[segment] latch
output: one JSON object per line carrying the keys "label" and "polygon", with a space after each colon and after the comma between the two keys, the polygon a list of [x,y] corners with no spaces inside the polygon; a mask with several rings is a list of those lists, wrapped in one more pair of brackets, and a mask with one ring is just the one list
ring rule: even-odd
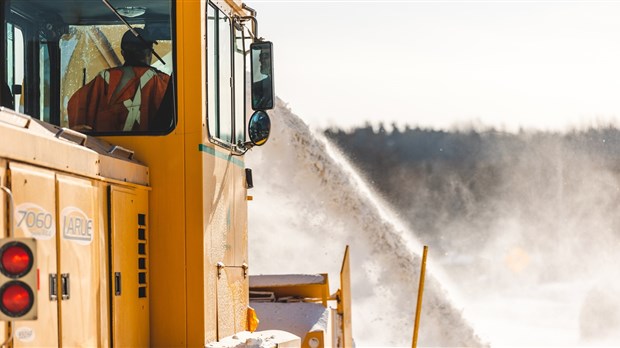
{"label": "latch", "polygon": [[57,133],[55,135],[56,138],[62,138],[83,146],[86,144],[88,138],[86,135],[76,131],[66,128],[65,129],[64,127],[59,129]]}
{"label": "latch", "polygon": [[49,294],[50,301],[56,301],[58,300],[57,291],[57,274],[49,274],[49,290],[50,296]]}
{"label": "latch", "polygon": [[66,300],[70,299],[70,276],[68,273],[65,273],[61,274],[61,296],[62,300]]}
{"label": "latch", "polygon": [[116,296],[120,296],[121,294],[121,273],[119,272],[115,272],[114,277],[115,294]]}
{"label": "latch", "polygon": [[127,149],[117,145],[114,145],[111,149],[107,151],[108,154],[122,156],[118,153],[122,153],[123,155],[122,157],[132,160],[134,155],[134,151]]}
{"label": "latch", "polygon": [[243,275],[244,279],[247,278],[249,266],[245,263],[244,263],[240,266],[227,266],[222,262],[218,262],[217,265],[217,272],[218,280],[221,276],[221,273],[224,268],[242,268],[243,270]]}

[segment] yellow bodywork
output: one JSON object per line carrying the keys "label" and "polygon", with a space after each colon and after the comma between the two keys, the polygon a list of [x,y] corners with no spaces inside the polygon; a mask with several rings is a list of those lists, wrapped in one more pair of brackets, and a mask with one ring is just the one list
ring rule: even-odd
{"label": "yellow bodywork", "polygon": [[[112,176],[135,178],[142,182],[148,181],[147,168],[133,161],[125,161],[109,157],[105,159],[92,149],[56,138],[50,128],[32,120],[23,125],[8,112],[0,112],[0,135],[10,144],[25,139],[30,144],[44,144],[45,151],[39,149],[33,157],[27,156],[31,150],[1,146],[0,151],[2,170],[2,185],[11,189],[12,197],[8,206],[13,212],[13,236],[18,237],[31,237],[37,239],[38,303],[37,321],[13,321],[14,347],[65,346],[107,346],[113,344],[121,346],[149,346],[148,297],[138,298],[139,286],[140,258],[148,258],[148,248],[139,248],[139,228],[148,228],[145,222],[140,226],[138,215],[148,213],[148,187],[99,176],[101,163],[114,165]],[[112,279],[107,276],[116,271],[125,275],[123,296],[112,296],[108,290]],[[56,156],[64,153],[73,153],[75,157]],[[73,173],[67,173],[66,168],[75,168]]]}
{"label": "yellow bodywork", "polygon": [[[175,4],[176,23],[174,45],[165,46],[164,51],[176,48],[174,78],[176,82],[176,127],[166,135],[146,135],[90,137],[0,108],[0,184],[12,192],[12,200],[4,194],[0,214],[7,217],[12,208],[14,237],[31,237],[37,239],[38,295],[38,320],[11,322],[14,347],[64,346],[73,347],[117,346],[122,347],[200,347],[255,327],[255,317],[249,309],[248,244],[246,172],[243,156],[233,156],[230,150],[209,141],[207,106],[206,0],[178,0]],[[318,299],[324,308],[331,299],[326,274],[325,281],[319,285],[284,287],[278,291],[302,292],[305,297]],[[98,46],[87,48],[81,40],[78,49],[100,52],[88,68],[89,74],[117,63],[119,53]],[[228,15],[248,16],[240,1],[212,1]],[[65,77],[63,94],[72,94],[77,87],[78,76],[73,72]],[[316,335],[323,342],[336,331],[344,331],[341,325],[330,331],[309,333],[304,344]],[[344,325],[346,347],[350,342],[350,316]],[[6,238],[11,228],[4,219],[0,219],[0,228]],[[8,337],[7,322],[0,326],[0,337]],[[61,110],[60,126],[66,126],[66,110]],[[346,276],[348,281],[348,258],[346,258]],[[342,311],[349,311],[349,301]]]}
{"label": "yellow bodywork", "polygon": [[[228,151],[209,143],[206,116],[206,94],[205,21],[206,3],[202,1],[178,1],[176,6],[177,84],[177,126],[170,134],[163,136],[125,137],[108,137],[103,139],[135,151],[137,159],[149,165],[150,195],[150,296],[161,300],[150,302],[151,340],[159,346],[199,346],[246,329],[247,297],[247,280],[243,276],[243,269],[237,267],[247,262],[247,209],[244,165],[243,157],[233,156]],[[218,5],[233,12],[231,5],[240,10],[240,2],[218,1]],[[218,261],[227,266],[218,278]]]}
{"label": "yellow bodywork", "polygon": [[[54,217],[56,235],[39,239],[40,275],[57,274],[56,285],[61,293],[61,274],[71,274],[71,299],[52,302],[40,299],[39,321],[14,323],[23,334],[35,337],[16,341],[17,346],[43,346],[59,344],[70,346],[200,346],[246,329],[248,296],[247,263],[247,196],[243,157],[235,156],[209,142],[206,118],[205,51],[204,32],[206,1],[178,1],[176,5],[176,36],[177,126],[170,134],[159,136],[106,137],[107,141],[131,150],[135,155],[134,160],[122,161],[75,144],[69,145],[53,136],[57,129],[4,112],[5,123],[13,125],[0,128],[3,144],[0,154],[4,182],[13,192],[16,206],[32,204],[31,210],[41,210]],[[78,240],[69,242],[61,237],[63,212],[66,207],[75,207],[92,225],[88,244]],[[146,277],[148,291],[145,297],[137,297],[139,288],[124,286],[129,282],[137,282],[139,277]],[[144,260],[148,269],[145,276],[140,275],[138,247],[142,241],[147,251]],[[109,294],[106,289],[114,289],[116,271],[121,269],[122,297]],[[241,9],[240,2],[219,1],[217,5],[229,12]],[[40,289],[49,289],[51,280],[46,276],[40,276]],[[138,211],[147,217],[144,226],[137,224]],[[138,229],[145,229],[146,241],[138,240]],[[24,232],[17,228],[15,236],[31,236],[33,231]],[[92,71],[106,66],[94,60]],[[10,143],[29,144],[17,150]],[[218,273],[218,262],[226,266]],[[22,126],[17,133],[13,126]]]}
{"label": "yellow bodywork", "polygon": [[[334,294],[330,296],[328,274],[299,274],[250,276],[250,305],[259,313],[259,318],[263,315],[266,320],[259,322],[258,330],[282,329],[293,333],[301,338],[301,346],[310,348],[325,347],[353,347],[351,328],[352,323],[351,312],[349,246],[345,250],[340,276],[341,280],[341,288]],[[336,308],[329,306],[335,302]]]}

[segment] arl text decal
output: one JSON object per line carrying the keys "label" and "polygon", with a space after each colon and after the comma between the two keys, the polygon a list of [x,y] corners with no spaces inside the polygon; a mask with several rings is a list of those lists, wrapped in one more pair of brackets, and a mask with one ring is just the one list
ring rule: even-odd
{"label": "arl text decal", "polygon": [[61,218],[60,225],[63,239],[71,240],[79,244],[87,245],[93,242],[93,219],[89,217],[79,208],[70,206],[62,209],[60,220]]}

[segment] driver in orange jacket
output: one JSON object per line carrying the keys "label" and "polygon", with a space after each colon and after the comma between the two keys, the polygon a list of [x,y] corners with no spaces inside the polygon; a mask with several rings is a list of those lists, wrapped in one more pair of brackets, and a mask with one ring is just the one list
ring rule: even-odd
{"label": "driver in orange jacket", "polygon": [[149,131],[149,124],[156,124],[155,117],[166,92],[170,76],[150,66],[152,59],[152,51],[153,41],[148,39],[144,30],[135,28],[146,41],[139,40],[130,30],[124,34],[121,41],[121,52],[125,61],[123,66],[107,69],[101,72],[91,81],[76,91],[69,101],[67,108],[70,128],[79,131],[110,132],[123,131]]}

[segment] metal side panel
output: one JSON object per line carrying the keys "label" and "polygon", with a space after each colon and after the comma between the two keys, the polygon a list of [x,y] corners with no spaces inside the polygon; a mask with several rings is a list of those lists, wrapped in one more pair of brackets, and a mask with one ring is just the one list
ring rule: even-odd
{"label": "metal side panel", "polygon": [[[249,267],[248,248],[248,227],[247,200],[246,177],[244,168],[237,165],[234,166],[233,189],[233,194],[232,201],[233,207],[231,224],[233,229],[234,237],[234,242],[233,246],[234,252],[234,264]],[[249,272],[246,268],[243,278],[239,278],[237,286],[239,286],[239,294],[234,308],[235,314],[235,331],[238,332],[247,330],[247,308],[249,304]]]}
{"label": "metal side panel", "polygon": [[100,156],[99,161],[100,159],[99,167],[100,171],[98,174],[106,178],[142,185],[149,185],[149,176],[148,167],[138,163],[119,159],[107,156]]}
{"label": "metal side panel", "polygon": [[56,290],[52,277],[57,277],[56,220],[55,172],[37,167],[11,162],[9,166],[11,181],[10,185],[14,200],[14,232],[16,237],[31,237],[37,240],[37,266],[39,277],[39,286],[37,294],[38,309],[37,320],[29,321],[14,321],[14,347],[33,347],[54,346],[58,345],[58,302],[55,294]]}
{"label": "metal side panel", "polygon": [[100,262],[105,262],[105,255],[99,255],[100,230],[98,209],[104,208],[97,206],[97,195],[104,194],[91,180],[57,174],[58,218],[60,254],[60,265],[58,274],[61,327],[61,345],[69,347],[88,347],[99,346],[103,340],[99,321],[102,308],[99,295],[102,290],[100,286],[101,270]]}
{"label": "metal side panel", "polygon": [[56,138],[46,130],[41,130],[33,125],[33,129],[17,128],[0,122],[0,137],[3,141],[0,144],[0,157],[5,157],[9,159],[36,165],[43,167],[75,173],[91,177],[96,177],[99,171],[98,163],[100,155],[95,152],[77,144],[66,140]]}
{"label": "metal side panel", "polygon": [[235,305],[241,299],[243,292],[243,270],[235,262],[235,232],[233,224],[233,205],[232,166],[229,162],[217,160],[215,164],[214,175],[216,179],[211,182],[215,185],[207,191],[211,194],[205,194],[205,207],[210,210],[206,212],[206,232],[211,244],[206,252],[210,253],[210,261],[214,264],[206,265],[205,272],[212,272],[217,275],[215,288],[216,302],[217,339],[233,335],[237,332],[235,325],[236,310]]}
{"label": "metal side panel", "polygon": [[96,252],[100,255],[99,268],[99,289],[98,293],[99,315],[98,321],[100,338],[99,347],[112,347],[111,322],[111,306],[110,301],[111,297],[110,293],[111,289],[110,282],[110,271],[109,246],[110,248],[109,233],[110,229],[109,225],[110,221],[109,216],[109,184],[104,182],[96,182],[98,195],[96,204],[99,208],[97,214],[97,219],[99,220],[98,229],[99,241],[95,247],[99,250]]}
{"label": "metal side panel", "polygon": [[[133,158],[134,151],[122,147],[109,144],[98,138],[92,137],[67,129],[54,126],[35,119],[3,109],[0,113],[0,138],[4,140],[0,144],[0,156],[9,160],[32,164],[50,169],[62,171],[97,179],[101,177],[143,185],[149,184],[149,168]],[[28,144],[28,146],[18,146],[14,144]]]}
{"label": "metal side panel", "polygon": [[111,245],[111,273],[112,321],[113,343],[115,347],[150,347],[149,336],[149,305],[148,242],[149,238],[148,227],[148,210],[147,191],[116,186],[110,186]]}

